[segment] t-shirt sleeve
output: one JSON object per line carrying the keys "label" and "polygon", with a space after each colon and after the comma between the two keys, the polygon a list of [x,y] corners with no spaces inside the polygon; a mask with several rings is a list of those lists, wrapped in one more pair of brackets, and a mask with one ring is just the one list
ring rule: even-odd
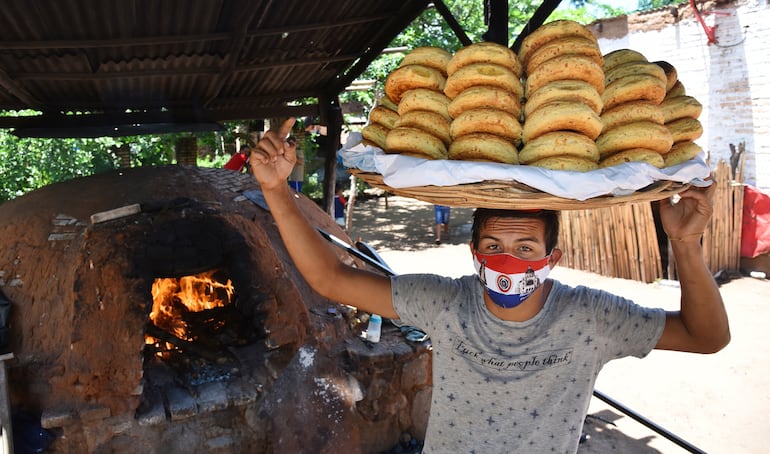
{"label": "t-shirt sleeve", "polygon": [[609,340],[606,344],[609,349],[605,354],[611,359],[619,358],[627,356],[644,357],[654,348],[662,334],[665,323],[665,310],[658,308],[644,307],[622,297],[601,291],[595,291],[593,297],[595,304],[594,308],[598,321],[605,326],[600,332]]}
{"label": "t-shirt sleeve", "polygon": [[442,312],[446,311],[452,304],[456,304],[455,300],[461,293],[461,281],[450,278],[436,275],[424,274],[408,274],[391,277],[392,291],[392,297],[394,308],[402,322],[411,325],[416,326],[430,332],[436,320]]}

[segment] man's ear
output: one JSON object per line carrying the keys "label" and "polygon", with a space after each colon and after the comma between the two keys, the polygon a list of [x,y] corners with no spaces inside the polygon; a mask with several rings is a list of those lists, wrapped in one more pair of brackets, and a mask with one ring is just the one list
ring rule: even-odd
{"label": "man's ear", "polygon": [[554,248],[551,253],[550,258],[548,263],[550,268],[552,269],[555,267],[562,257],[563,253],[559,248]]}

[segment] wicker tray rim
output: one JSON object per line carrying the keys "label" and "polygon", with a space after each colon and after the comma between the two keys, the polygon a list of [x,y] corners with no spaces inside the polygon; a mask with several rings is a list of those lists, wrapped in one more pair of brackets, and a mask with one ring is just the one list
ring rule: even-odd
{"label": "wicker tray rim", "polygon": [[570,210],[598,208],[635,203],[651,202],[669,197],[687,189],[691,185],[667,180],[659,180],[648,186],[630,194],[621,196],[605,195],[584,200],[568,199],[537,190],[527,185],[514,181],[493,180],[449,186],[436,186],[432,185],[401,188],[394,188],[387,185],[380,174],[353,169],[348,169],[349,172],[372,186],[396,195],[412,198],[433,204],[460,207],[479,207],[501,209],[526,209],[537,208],[559,210]]}

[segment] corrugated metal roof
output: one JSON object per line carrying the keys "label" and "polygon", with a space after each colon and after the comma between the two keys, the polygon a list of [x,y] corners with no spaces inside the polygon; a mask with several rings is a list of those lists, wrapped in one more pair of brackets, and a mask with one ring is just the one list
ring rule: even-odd
{"label": "corrugated metal roof", "polygon": [[[201,0],[8,0],[0,9],[0,110],[36,109],[44,112],[49,119],[65,111],[124,112],[129,109],[153,111],[170,110],[189,113],[213,121],[268,117],[271,111],[281,112],[287,102],[303,97],[335,96],[367,66],[355,66],[359,60],[367,64],[428,5],[428,0],[305,1]],[[4,117],[0,126],[7,126],[13,121]],[[308,113],[318,106],[308,106]]]}

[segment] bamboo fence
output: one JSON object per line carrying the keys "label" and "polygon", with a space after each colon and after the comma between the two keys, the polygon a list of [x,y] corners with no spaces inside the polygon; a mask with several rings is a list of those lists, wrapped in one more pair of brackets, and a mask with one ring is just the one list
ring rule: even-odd
{"label": "bamboo fence", "polygon": [[[676,268],[665,233],[657,230],[651,203],[632,203],[624,205],[582,210],[566,210],[561,213],[562,227],[559,240],[560,247],[565,253],[559,265],[596,273],[604,276],[630,279],[649,283],[666,276],[671,279],[676,279]],[[711,175],[715,183],[714,214],[703,238],[703,253],[708,268],[714,273],[721,270],[738,271],[740,267],[740,251],[743,202],[743,157],[741,151],[734,163],[720,161]],[[662,253],[666,253],[667,273],[663,274]]]}
{"label": "bamboo fence", "polygon": [[558,245],[564,252],[560,266],[593,272],[604,276],[631,279],[649,283],[662,276],[662,266],[654,220],[650,203],[637,203],[625,205],[585,210],[570,210],[561,212],[562,226]]}

